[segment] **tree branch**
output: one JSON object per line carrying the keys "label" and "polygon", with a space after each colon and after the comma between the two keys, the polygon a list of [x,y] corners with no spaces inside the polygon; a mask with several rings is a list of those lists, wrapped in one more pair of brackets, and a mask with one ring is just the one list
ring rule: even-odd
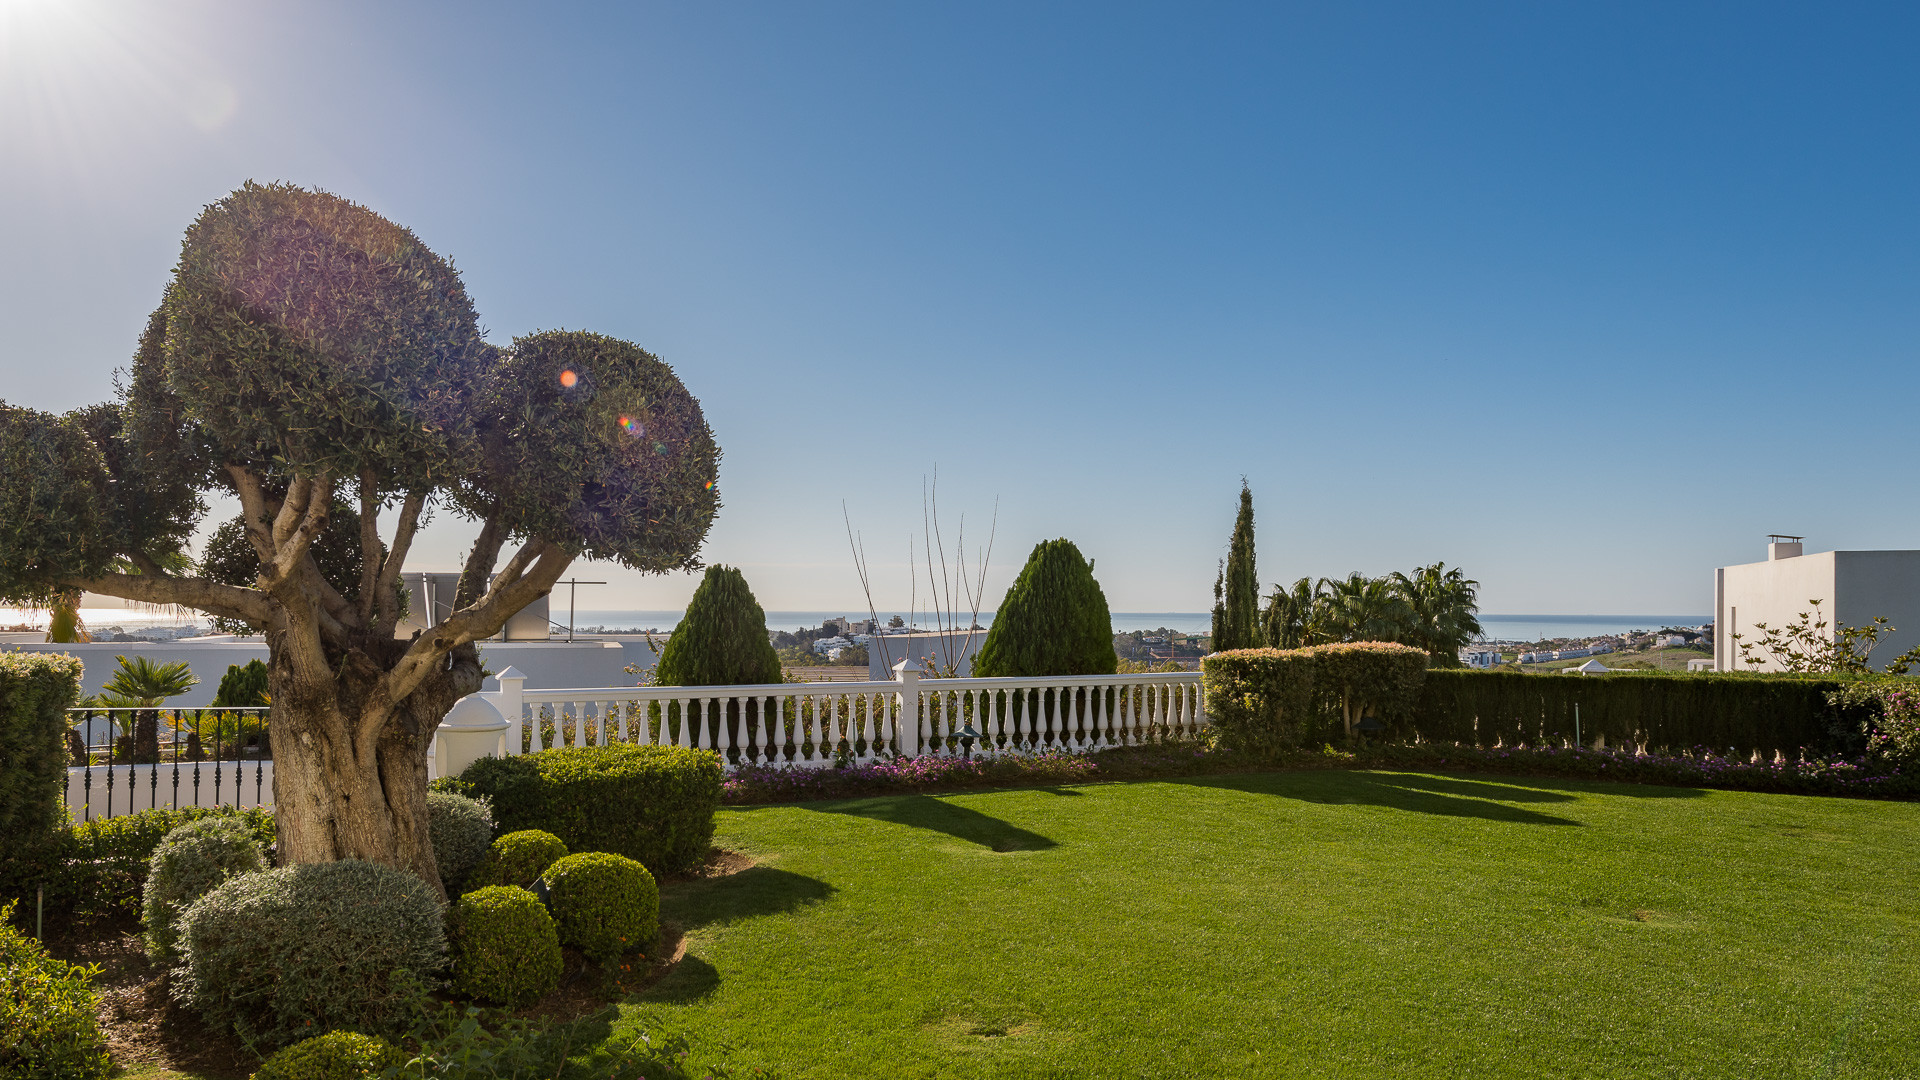
{"label": "tree branch", "polygon": [[[275,521],[273,532],[275,550],[271,564],[262,569],[260,586],[263,591],[281,593],[285,585],[294,579],[295,571],[307,558],[313,541],[324,528],[330,507],[332,482],[325,474],[309,480],[297,480]],[[296,506],[302,507],[296,515]]]}
{"label": "tree branch", "polygon": [[[397,703],[411,693],[452,649],[491,635],[503,627],[509,617],[549,591],[575,557],[559,546],[541,538],[533,538],[517,553],[509,567],[496,577],[496,585],[474,605],[458,611],[420,635],[384,679],[389,700]],[[524,566],[529,556],[533,559],[532,567],[521,574],[515,565]],[[503,586],[510,569],[515,576]]]}
{"label": "tree branch", "polygon": [[161,566],[150,556],[143,551],[135,550],[127,553],[128,560],[146,576],[158,578],[169,576]]}
{"label": "tree branch", "polygon": [[379,501],[375,475],[371,469],[362,469],[359,478],[360,525],[360,545],[362,549],[362,566],[358,612],[363,621],[370,621],[374,613],[376,586],[382,569],[377,517]]}
{"label": "tree branch", "polygon": [[393,545],[382,563],[374,585],[375,600],[378,617],[374,624],[380,634],[391,637],[398,617],[395,595],[398,579],[416,532],[427,494],[426,489],[414,489],[407,493],[400,508]]}
{"label": "tree branch", "polygon": [[241,620],[264,627],[271,618],[272,610],[268,597],[256,590],[219,584],[204,578],[180,578],[161,576],[109,573],[93,577],[68,579],[62,583],[89,592],[157,605],[175,605],[205,611],[222,617]]}
{"label": "tree branch", "polygon": [[274,547],[265,523],[271,518],[268,502],[258,477],[249,469],[242,465],[230,464],[225,467],[234,480],[242,505],[242,520],[245,532],[263,566],[273,561]]}
{"label": "tree branch", "polygon": [[507,536],[507,530],[504,523],[501,502],[496,501],[485,522],[465,565],[456,592],[455,609],[471,606],[486,586]]}

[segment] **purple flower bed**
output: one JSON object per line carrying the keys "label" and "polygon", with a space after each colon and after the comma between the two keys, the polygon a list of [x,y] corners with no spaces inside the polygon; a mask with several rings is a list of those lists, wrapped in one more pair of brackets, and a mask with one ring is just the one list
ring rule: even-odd
{"label": "purple flower bed", "polygon": [[1100,778],[1098,766],[1088,757],[1047,750],[1039,754],[977,757],[972,760],[926,756],[888,760],[840,768],[811,768],[769,765],[734,766],[722,787],[722,802],[728,804],[822,800],[869,794],[990,786],[1082,782]]}

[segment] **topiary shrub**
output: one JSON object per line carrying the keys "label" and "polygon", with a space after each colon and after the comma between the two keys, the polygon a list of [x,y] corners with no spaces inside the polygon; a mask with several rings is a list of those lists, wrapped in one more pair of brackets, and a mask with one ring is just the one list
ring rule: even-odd
{"label": "topiary shrub", "polygon": [[978,677],[1029,677],[1114,674],[1117,662],[1108,604],[1089,563],[1071,541],[1063,538],[1039,543],[1007,593],[973,662],[973,674]]}
{"label": "topiary shrub", "polygon": [[443,791],[429,791],[427,797],[429,817],[429,834],[442,882],[449,894],[457,894],[459,887],[471,871],[487,853],[493,838],[494,823],[490,807],[483,800]]}
{"label": "topiary shrub", "polygon": [[563,857],[547,869],[543,878],[562,942],[575,947],[595,962],[607,962],[628,951],[650,951],[658,934],[658,889],[654,878],[642,865],[630,859],[610,853],[588,852]]}
{"label": "topiary shrub", "polygon": [[366,1031],[388,1030],[405,1019],[418,982],[432,983],[446,960],[441,905],[432,887],[410,872],[357,859],[277,868],[233,877],[188,907],[180,920],[181,965],[175,970],[174,995],[197,1009],[211,1026],[234,1031],[244,1040],[276,1047],[312,1031],[346,1027]]}
{"label": "topiary shrub", "polygon": [[1363,641],[1315,646],[1305,651],[1313,655],[1315,693],[1322,698],[1330,718],[1339,717],[1341,734],[1352,734],[1362,719],[1372,717],[1402,733],[1409,732],[1427,673],[1428,657],[1423,649],[1391,642]]}
{"label": "topiary shrub", "polygon": [[769,684],[782,682],[780,660],[768,637],[764,612],[737,567],[709,565],[680,622],[675,626],[655,668],[656,685],[684,686]]}
{"label": "topiary shrub", "polygon": [[1261,648],[1218,652],[1202,659],[1203,692],[1211,724],[1225,748],[1262,757],[1298,747],[1316,734],[1314,722],[1314,659],[1310,651]]}
{"label": "topiary shrub", "polygon": [[557,860],[570,854],[566,844],[551,833],[535,829],[528,829],[509,833],[497,839],[469,877],[468,884],[474,888],[505,885],[529,887]]}
{"label": "topiary shrub", "polygon": [[143,912],[146,925],[145,941],[148,955],[158,962],[175,959],[178,917],[186,907],[234,875],[263,869],[265,865],[260,846],[251,828],[236,815],[209,816],[180,826],[167,833],[152,855],[143,896]]}
{"label": "topiary shrub", "polygon": [[270,849],[276,838],[272,810],[253,808],[237,811],[230,807],[190,807],[177,809],[160,808],[86,822],[59,829],[44,844],[22,843],[9,849],[8,858],[0,858],[0,899],[31,899],[36,886],[45,886],[47,912],[59,911],[72,920],[112,917],[139,912],[152,856],[165,835],[182,824],[211,817],[230,817],[245,824],[263,850]]}
{"label": "topiary shrub", "polygon": [[82,662],[70,656],[11,652],[0,654],[0,763],[0,833],[10,845],[44,843],[66,820],[64,789],[67,763],[66,736],[69,729],[64,711],[77,700],[82,669]]}
{"label": "topiary shrub", "polygon": [[109,1075],[111,1064],[97,1014],[100,1002],[90,982],[100,968],[76,965],[48,957],[40,943],[11,927],[13,903],[0,908],[0,1034],[0,1076],[58,1080],[92,1080]]}
{"label": "topiary shrub", "polygon": [[457,993],[501,1005],[524,1005],[539,999],[556,988],[564,967],[556,923],[537,895],[517,886],[487,886],[461,896],[452,907],[449,919],[449,938],[453,956],[453,988]]}
{"label": "topiary shrub", "polygon": [[680,747],[610,745],[556,749],[502,758],[484,758],[471,764],[461,777],[490,799],[497,826],[504,832],[537,829],[556,835],[572,852],[595,851],[614,852],[639,861],[655,875],[694,870],[704,863],[714,829],[714,812],[719,803],[723,772],[717,753]]}
{"label": "topiary shrub", "polygon": [[348,1031],[333,1031],[289,1046],[272,1055],[253,1073],[252,1080],[379,1080],[387,1070],[403,1067],[408,1057],[381,1038]]}

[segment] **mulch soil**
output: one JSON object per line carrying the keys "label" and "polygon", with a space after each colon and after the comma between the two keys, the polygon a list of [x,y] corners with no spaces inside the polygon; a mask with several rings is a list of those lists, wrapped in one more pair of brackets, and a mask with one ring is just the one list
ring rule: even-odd
{"label": "mulch soil", "polygon": [[[111,922],[73,928],[62,936],[49,935],[48,952],[62,959],[101,967],[93,982],[100,999],[99,1016],[113,1060],[117,1066],[149,1065],[226,1080],[246,1080],[262,1060],[227,1033],[211,1029],[169,994],[167,971],[147,959],[134,915]],[[616,970],[595,965],[570,948],[563,950],[565,966],[559,987],[540,1001],[512,1015],[562,1023],[590,1016],[664,978],[685,954],[682,928],[663,922],[659,943],[651,956],[635,956]],[[661,884],[728,876],[753,865],[751,858],[714,847],[700,871],[664,878]]]}

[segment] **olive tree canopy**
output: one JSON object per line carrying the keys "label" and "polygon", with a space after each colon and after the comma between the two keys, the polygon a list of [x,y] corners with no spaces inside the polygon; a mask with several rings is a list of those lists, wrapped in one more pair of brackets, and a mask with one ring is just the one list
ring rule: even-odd
{"label": "olive tree canopy", "polygon": [[[513,613],[547,592],[577,556],[607,559],[646,573],[693,568],[719,503],[714,484],[719,454],[698,403],[667,365],[633,344],[596,334],[551,330],[496,347],[485,340],[457,272],[409,231],[348,200],[288,185],[246,185],[206,209],[186,232],[180,259],[113,401],[60,416],[0,403],[0,600],[33,602],[70,588],[199,610],[264,631],[271,651],[276,807],[284,862],[358,857],[417,868],[434,882],[424,797],[427,740],[453,700],[480,687],[476,641],[496,633]],[[423,515],[434,505],[474,520],[479,528],[450,616],[409,640],[396,639],[399,574]],[[242,514],[219,551],[221,571],[193,572],[186,549],[213,490],[238,496]]]}

